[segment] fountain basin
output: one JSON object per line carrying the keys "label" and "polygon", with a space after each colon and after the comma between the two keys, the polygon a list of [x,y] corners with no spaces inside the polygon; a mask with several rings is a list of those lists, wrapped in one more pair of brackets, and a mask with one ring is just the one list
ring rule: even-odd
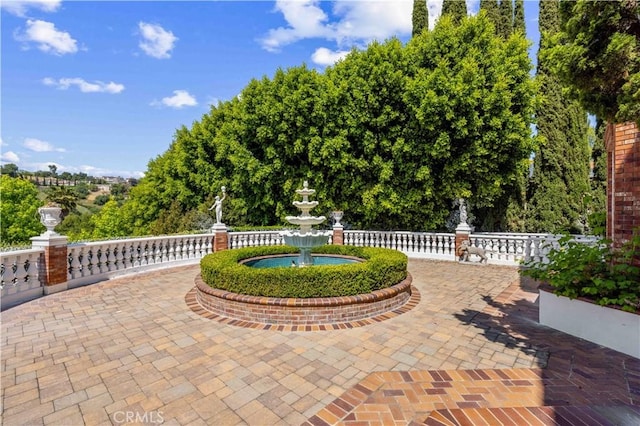
{"label": "fountain basin", "polygon": [[299,231],[284,231],[280,233],[284,240],[286,245],[296,247],[300,249],[300,253],[298,257],[297,265],[302,267],[306,266],[310,266],[314,264],[314,260],[311,254],[311,248],[318,247],[327,244],[329,238],[332,234],[332,231],[314,231],[303,232]]}
{"label": "fountain basin", "polygon": [[322,216],[318,217],[308,216],[286,216],[286,219],[289,223],[300,226],[308,226],[317,225],[322,223],[326,221],[326,217]]}
{"label": "fountain basin", "polygon": [[289,246],[272,246],[254,247],[222,251],[207,255],[201,260],[201,274],[196,278],[195,299],[201,308],[217,316],[239,321],[266,324],[286,324],[295,326],[321,324],[339,324],[396,312],[412,298],[411,278],[407,270],[407,256],[392,249],[361,247],[324,245],[315,249],[313,255],[347,259],[355,262],[339,265],[329,265],[304,268],[252,268],[246,264],[257,260],[282,256],[295,256],[297,248]]}
{"label": "fountain basin", "polygon": [[[292,255],[279,255],[275,256],[264,256],[240,262],[242,264],[254,268],[267,268],[288,267],[297,266],[298,256]],[[350,264],[363,261],[362,259],[355,258],[344,256],[318,255],[312,255],[313,259],[313,266],[320,266]],[[292,265],[293,261],[297,264]]]}

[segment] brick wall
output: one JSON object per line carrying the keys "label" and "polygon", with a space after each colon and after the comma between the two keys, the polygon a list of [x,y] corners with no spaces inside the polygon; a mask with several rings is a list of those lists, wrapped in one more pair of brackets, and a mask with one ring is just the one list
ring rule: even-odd
{"label": "brick wall", "polygon": [[608,124],[605,135],[605,142],[607,150],[608,175],[607,190],[607,238],[611,239],[618,246],[631,238],[634,229],[640,229],[640,129],[633,121],[619,124]]}
{"label": "brick wall", "polygon": [[196,277],[196,299],[201,306],[208,311],[226,317],[242,321],[272,324],[301,325],[314,325],[349,322],[369,318],[392,311],[404,305],[411,296],[411,278],[409,274],[405,280],[389,288],[378,290],[372,293],[364,295],[326,298],[310,298],[306,299],[284,298],[276,298],[242,295],[212,288],[202,281],[201,276]]}

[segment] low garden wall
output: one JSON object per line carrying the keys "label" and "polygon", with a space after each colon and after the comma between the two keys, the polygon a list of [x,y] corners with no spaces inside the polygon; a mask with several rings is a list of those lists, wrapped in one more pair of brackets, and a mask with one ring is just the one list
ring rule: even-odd
{"label": "low garden wall", "polygon": [[312,298],[277,298],[243,295],[222,290],[212,288],[205,283],[199,274],[195,280],[198,302],[203,308],[219,315],[243,321],[271,324],[302,325],[315,325],[350,322],[373,317],[397,309],[406,303],[411,295],[412,276],[408,274],[406,278],[396,285],[366,294],[351,296]]}

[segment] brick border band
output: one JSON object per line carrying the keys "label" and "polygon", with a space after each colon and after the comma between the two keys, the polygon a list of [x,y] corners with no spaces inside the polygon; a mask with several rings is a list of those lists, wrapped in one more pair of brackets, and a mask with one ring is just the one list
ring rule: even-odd
{"label": "brick border band", "polygon": [[[276,298],[242,295],[209,287],[202,279],[200,273],[195,279],[196,287],[186,295],[186,302],[193,311],[204,316],[224,320],[224,322],[255,328],[268,328],[273,326],[279,329],[283,326],[313,330],[341,328],[349,328],[387,319],[412,309],[420,300],[417,290],[411,286],[412,278],[409,273],[406,279],[394,286],[367,294],[352,296],[317,298]],[[330,328],[310,326],[327,326]],[[350,324],[345,327],[340,324]]]}

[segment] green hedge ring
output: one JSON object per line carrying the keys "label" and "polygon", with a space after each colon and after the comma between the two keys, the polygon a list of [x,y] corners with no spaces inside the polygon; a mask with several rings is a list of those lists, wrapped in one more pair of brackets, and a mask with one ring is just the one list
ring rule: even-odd
{"label": "green hedge ring", "polygon": [[235,293],[255,296],[289,298],[308,298],[350,296],[369,293],[398,284],[407,277],[407,256],[399,251],[382,248],[324,245],[313,250],[312,253],[356,257],[362,259],[362,262],[338,265],[327,265],[302,268],[252,268],[240,262],[255,257],[298,253],[298,249],[290,246],[278,246],[256,247],[228,250],[207,255],[200,261],[202,280],[210,287]]}

